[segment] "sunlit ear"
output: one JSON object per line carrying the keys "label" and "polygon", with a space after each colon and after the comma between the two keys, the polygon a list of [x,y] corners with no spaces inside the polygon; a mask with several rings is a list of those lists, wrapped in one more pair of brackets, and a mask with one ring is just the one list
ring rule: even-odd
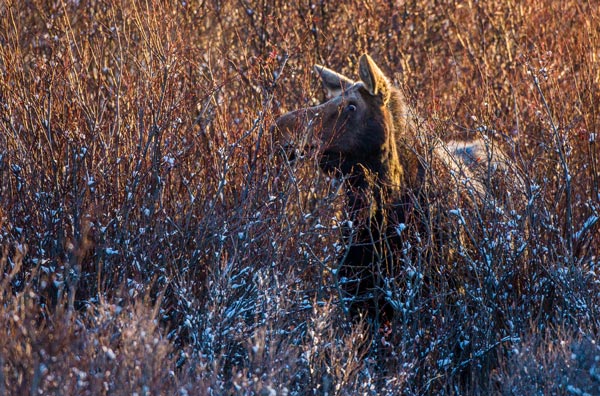
{"label": "sunlit ear", "polygon": [[345,76],[320,65],[315,65],[314,69],[319,75],[323,83],[324,88],[326,89],[328,98],[331,98],[340,95],[342,91],[347,89],[354,83],[352,80]]}
{"label": "sunlit ear", "polygon": [[389,80],[375,63],[369,55],[364,54],[360,57],[359,64],[359,75],[367,90],[372,96],[381,96],[385,104],[389,100],[391,89]]}

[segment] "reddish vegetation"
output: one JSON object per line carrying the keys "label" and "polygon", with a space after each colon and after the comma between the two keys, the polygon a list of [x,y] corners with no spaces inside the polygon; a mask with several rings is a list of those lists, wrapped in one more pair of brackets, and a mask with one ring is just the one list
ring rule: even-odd
{"label": "reddish vegetation", "polygon": [[[597,140],[600,121],[600,11],[596,2],[441,2],[425,0],[381,3],[211,1],[191,2],[10,1],[0,4],[0,346],[0,394],[229,394],[314,394],[599,394],[598,312],[599,179]],[[282,160],[278,144],[268,132],[277,115],[325,100],[311,65],[323,64],[351,77],[358,68],[358,54],[369,52],[437,136],[448,139],[492,137],[502,146],[524,185],[523,195],[499,183],[493,188],[503,194],[503,204],[466,210],[460,194],[427,196],[426,230],[445,224],[442,239],[406,228],[411,241],[393,256],[397,271],[385,284],[397,311],[392,321],[373,336],[364,323],[350,323],[340,308],[338,287],[332,274],[344,245],[341,225],[348,217],[345,195],[333,190],[310,156],[292,163]],[[451,190],[459,185],[432,179],[431,183]]]}

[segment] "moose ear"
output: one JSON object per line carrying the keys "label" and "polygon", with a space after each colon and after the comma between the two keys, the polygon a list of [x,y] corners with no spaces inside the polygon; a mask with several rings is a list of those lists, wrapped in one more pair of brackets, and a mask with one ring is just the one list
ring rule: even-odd
{"label": "moose ear", "polygon": [[341,92],[345,90],[355,83],[352,80],[345,76],[327,68],[323,66],[319,65],[315,65],[314,69],[319,75],[323,83],[324,88],[326,89],[328,98],[332,98],[341,94]]}
{"label": "moose ear", "polygon": [[364,54],[360,57],[359,64],[359,75],[367,90],[372,96],[381,96],[385,104],[389,99],[391,91],[390,83],[388,79],[368,54]]}

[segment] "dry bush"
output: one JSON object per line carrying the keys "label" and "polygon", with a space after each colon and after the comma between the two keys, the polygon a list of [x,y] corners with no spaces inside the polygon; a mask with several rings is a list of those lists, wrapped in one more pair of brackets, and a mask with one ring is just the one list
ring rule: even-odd
{"label": "dry bush", "polygon": [[562,329],[555,329],[545,337],[527,335],[523,342],[508,353],[509,357],[505,370],[498,379],[502,384],[502,394],[509,394],[548,395],[597,394],[600,390],[600,377],[598,372],[600,363],[600,349],[596,341],[585,335],[574,335],[569,331],[563,333]]}
{"label": "dry bush", "polygon": [[[11,293],[10,283],[15,281],[16,272],[4,275],[0,287],[0,300],[3,310],[0,320],[1,336],[4,341],[0,350],[0,358],[2,365],[0,389],[3,394],[122,394],[147,393],[153,389],[174,388],[176,383],[173,367],[173,348],[159,329],[156,319],[157,311],[148,308],[142,300],[123,308],[113,304],[94,304],[76,314],[63,308],[67,305],[65,300],[56,310],[49,310],[42,301],[32,285],[38,274],[34,271],[23,290],[17,293]],[[23,264],[23,251],[19,250],[9,257],[6,248],[2,259],[2,270],[10,259],[18,270]]]}
{"label": "dry bush", "polygon": [[[417,0],[396,2],[232,1],[169,2],[151,1],[33,1],[0,4],[0,215],[2,330],[0,393],[97,393],[392,394],[468,394],[597,391],[594,346],[598,327],[599,164],[597,146],[600,94],[600,11],[594,2],[466,2]],[[440,213],[455,213],[443,245],[421,236],[397,256],[398,270],[388,290],[398,312],[392,323],[375,332],[364,323],[352,324],[345,318],[332,275],[339,251],[344,198],[321,176],[310,158],[289,163],[268,130],[277,114],[325,99],[311,68],[315,62],[354,76],[359,54],[369,52],[404,89],[435,134],[448,138],[488,137],[498,143],[511,159],[506,170],[510,183],[493,180],[500,201],[469,211],[459,202],[437,198],[428,203]],[[541,386],[551,372],[556,381]]]}

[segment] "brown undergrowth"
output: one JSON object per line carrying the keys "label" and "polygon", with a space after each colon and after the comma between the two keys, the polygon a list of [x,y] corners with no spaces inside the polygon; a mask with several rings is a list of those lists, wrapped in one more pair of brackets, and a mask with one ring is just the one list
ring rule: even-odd
{"label": "brown undergrowth", "polygon": [[[10,1],[0,4],[0,172],[0,394],[586,394],[599,394],[598,307],[599,164],[597,143],[600,115],[600,11],[594,2],[467,2],[415,0],[394,2],[238,1]],[[373,336],[365,323],[349,323],[340,307],[332,276],[342,249],[343,197],[309,157],[289,163],[268,132],[276,115],[325,99],[311,65],[318,63],[352,76],[362,52],[368,52],[405,91],[432,132],[444,138],[491,137],[503,147],[524,188],[513,192],[498,184],[504,202],[461,213],[461,203],[436,198],[430,204],[456,221],[449,225],[469,239],[449,237],[441,247],[420,236],[397,257],[401,270],[388,284],[397,313],[390,325]]]}

